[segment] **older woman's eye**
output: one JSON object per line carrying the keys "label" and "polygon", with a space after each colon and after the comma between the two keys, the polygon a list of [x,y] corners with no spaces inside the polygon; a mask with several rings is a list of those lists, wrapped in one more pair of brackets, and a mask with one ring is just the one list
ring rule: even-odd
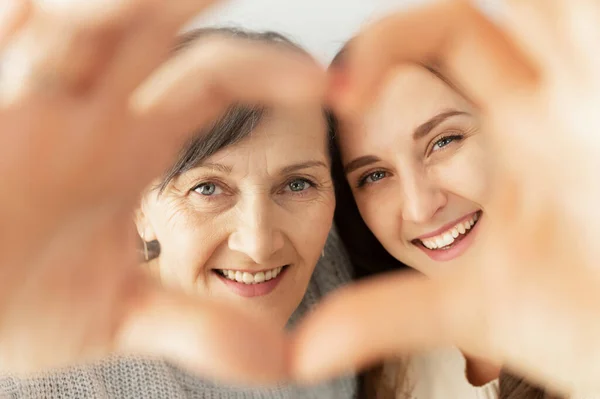
{"label": "older woman's eye", "polygon": [[194,191],[204,196],[210,196],[217,195],[222,193],[222,189],[220,187],[213,183],[202,183],[195,187]]}
{"label": "older woman's eye", "polygon": [[441,138],[435,142],[432,148],[432,151],[437,151],[447,146],[452,143],[452,142],[461,140],[463,137],[460,135],[449,135],[451,136],[446,136]]}
{"label": "older woman's eye", "polygon": [[287,187],[290,191],[295,192],[301,192],[308,189],[308,188],[312,187],[312,183],[309,181],[305,179],[296,179],[288,183]]}
{"label": "older woman's eye", "polygon": [[379,170],[367,174],[362,177],[359,181],[358,183],[358,187],[362,187],[366,184],[371,184],[383,179],[387,176],[387,172]]}

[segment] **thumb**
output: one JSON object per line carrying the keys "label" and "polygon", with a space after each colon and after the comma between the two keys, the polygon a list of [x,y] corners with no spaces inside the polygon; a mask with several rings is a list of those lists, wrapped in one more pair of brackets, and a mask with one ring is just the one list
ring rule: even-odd
{"label": "thumb", "polygon": [[313,382],[360,369],[396,354],[450,344],[452,340],[452,332],[450,316],[456,313],[448,312],[452,305],[445,300],[446,295],[441,285],[416,274],[404,272],[395,272],[352,285],[339,291],[331,296],[304,321],[295,333],[292,348],[292,376],[301,381]]}
{"label": "thumb", "polygon": [[184,294],[162,290],[152,292],[128,314],[119,331],[117,342],[117,351],[161,357],[173,361],[195,373],[231,383],[242,383],[246,385],[268,384],[283,380],[286,376],[286,337],[281,329],[259,320],[253,319],[230,307],[212,302],[192,298]]}

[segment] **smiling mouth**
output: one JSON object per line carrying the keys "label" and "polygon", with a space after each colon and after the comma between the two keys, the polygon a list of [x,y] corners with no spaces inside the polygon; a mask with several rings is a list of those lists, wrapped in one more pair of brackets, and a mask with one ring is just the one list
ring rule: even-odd
{"label": "smiling mouth", "polygon": [[229,280],[248,285],[253,285],[265,283],[276,278],[282,271],[286,269],[289,265],[282,266],[265,271],[261,271],[256,273],[252,273],[245,271],[234,270],[224,269],[214,269],[214,272],[223,277]]}
{"label": "smiling mouth", "polygon": [[412,243],[415,245],[421,246],[429,250],[436,251],[442,251],[451,249],[471,233],[472,229],[477,223],[481,217],[482,211],[480,210],[475,213],[468,218],[458,223],[454,226],[436,236],[413,240]]}

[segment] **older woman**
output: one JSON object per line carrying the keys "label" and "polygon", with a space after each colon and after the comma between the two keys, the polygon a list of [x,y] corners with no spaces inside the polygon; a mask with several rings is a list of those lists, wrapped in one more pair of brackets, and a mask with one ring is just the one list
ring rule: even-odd
{"label": "older woman", "polygon": [[[278,324],[283,329],[307,312],[321,297],[350,279],[347,256],[332,225],[335,201],[330,165],[328,119],[319,101],[286,107],[272,106],[261,108],[234,106],[208,130],[188,142],[176,163],[144,192],[136,217],[137,229],[143,242],[140,246],[145,268],[157,277],[160,283],[227,304],[266,322]],[[355,394],[354,378],[345,378],[311,388],[281,386],[270,389],[233,388],[198,379],[179,367],[164,361],[129,357],[113,359],[93,366],[71,369],[26,379],[2,378],[0,392],[19,397],[157,397],[233,398],[238,397],[285,398],[352,398]],[[238,36],[302,51],[282,36],[274,33],[257,34],[234,30],[197,30],[184,36],[180,48],[210,35]],[[254,345],[267,347],[272,343],[267,340]]]}

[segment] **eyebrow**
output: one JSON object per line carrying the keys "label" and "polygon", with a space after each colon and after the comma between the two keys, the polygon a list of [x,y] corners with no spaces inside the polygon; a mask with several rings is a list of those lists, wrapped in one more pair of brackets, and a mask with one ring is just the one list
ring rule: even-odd
{"label": "eyebrow", "polygon": [[413,139],[418,140],[424,137],[429,134],[432,130],[448,118],[459,115],[469,115],[467,112],[455,110],[449,110],[438,114],[433,117],[416,128],[413,133]]}
{"label": "eyebrow", "polygon": [[288,174],[299,170],[306,169],[314,167],[321,167],[329,169],[329,165],[328,167],[324,162],[320,161],[306,161],[308,162],[304,162],[287,166],[281,169],[281,174]]}
{"label": "eyebrow", "polygon": [[355,159],[348,163],[344,167],[344,173],[347,175],[358,169],[380,161],[380,158],[372,155],[366,155],[368,156],[363,156]]}
{"label": "eyebrow", "polygon": [[[413,133],[413,139],[416,140],[423,138],[428,134],[436,127],[448,118],[459,115],[469,115],[467,112],[455,110],[447,110],[436,115],[416,128]],[[346,175],[351,173],[358,169],[381,161],[381,159],[372,155],[367,155],[355,159],[348,163],[344,167],[344,171]]]}

